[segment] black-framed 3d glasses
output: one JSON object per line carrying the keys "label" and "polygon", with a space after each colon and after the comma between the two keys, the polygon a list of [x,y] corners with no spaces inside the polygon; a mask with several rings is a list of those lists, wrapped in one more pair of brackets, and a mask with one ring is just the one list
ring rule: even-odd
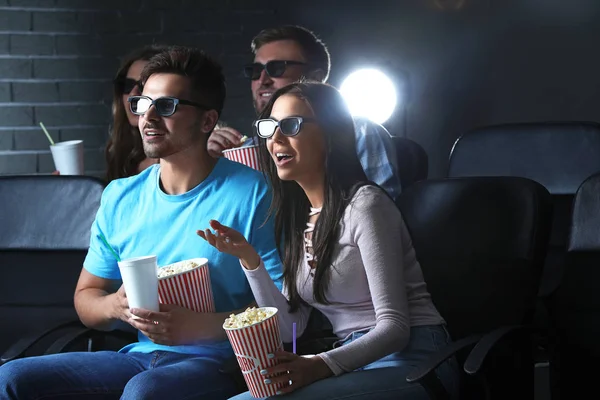
{"label": "black-framed 3d glasses", "polygon": [[141,95],[142,96],[132,96],[127,99],[130,104],[131,112],[137,115],[144,115],[153,104],[156,108],[156,112],[161,116],[166,117],[173,115],[176,111],[179,104],[184,105],[188,105],[207,110],[211,109],[211,108],[201,104],[186,100],[179,99],[174,97],[160,97],[154,100],[150,97]]}
{"label": "black-framed 3d glasses", "polygon": [[299,133],[302,128],[303,123],[308,122],[316,122],[315,118],[299,117],[288,117],[277,121],[273,119],[259,119],[254,122],[254,127],[258,136],[265,139],[271,138],[278,127],[283,135],[290,137],[295,136]]}
{"label": "black-framed 3d glasses", "polygon": [[254,63],[244,66],[244,74],[246,78],[253,80],[259,79],[263,69],[266,71],[267,75],[273,78],[281,77],[285,72],[288,65],[306,65],[306,63],[298,61],[277,60],[273,60],[268,62],[264,64],[258,63]]}
{"label": "black-framed 3d glasses", "polygon": [[119,89],[123,94],[128,94],[132,92],[135,87],[138,87],[141,91],[141,82],[131,78],[123,77],[125,78],[121,78],[115,79],[114,83]]}

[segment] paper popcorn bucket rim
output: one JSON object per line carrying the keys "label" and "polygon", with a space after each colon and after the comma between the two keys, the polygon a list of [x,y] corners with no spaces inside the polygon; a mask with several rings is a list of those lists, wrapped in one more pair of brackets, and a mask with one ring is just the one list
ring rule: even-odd
{"label": "paper popcorn bucket rim", "polygon": [[178,276],[188,273],[189,273],[197,269],[208,265],[208,259],[206,258],[191,258],[193,259],[189,259],[183,260],[160,267],[157,269],[159,270],[162,268],[168,267],[177,264],[182,263],[187,261],[191,261],[195,262],[199,265],[191,269],[179,272],[178,273],[160,277],[157,279],[160,281],[164,280]]}
{"label": "paper popcorn bucket rim", "polygon": [[[257,307],[258,309],[271,311],[272,309],[274,312],[272,315],[267,318],[249,325],[237,328],[230,328],[225,326],[225,322],[223,325],[223,329],[227,331],[237,331],[249,328],[262,323],[271,319],[277,315],[278,311],[279,310],[275,307]],[[242,314],[244,312],[239,313],[235,314],[236,315]]]}
{"label": "paper popcorn bucket rim", "polygon": [[229,149],[223,150],[222,149],[222,153],[231,152],[238,150],[247,149],[257,148],[260,146],[256,145],[252,145],[248,146],[242,146]]}

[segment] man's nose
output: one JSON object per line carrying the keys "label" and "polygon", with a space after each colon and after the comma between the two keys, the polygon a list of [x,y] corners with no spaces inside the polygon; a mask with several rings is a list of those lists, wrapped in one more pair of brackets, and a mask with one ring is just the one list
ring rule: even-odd
{"label": "man's nose", "polygon": [[268,75],[265,69],[263,69],[258,80],[261,86],[270,86],[273,82],[272,78]]}
{"label": "man's nose", "polygon": [[156,107],[153,103],[143,115],[143,118],[147,120],[148,121],[155,121],[161,118],[157,111]]}

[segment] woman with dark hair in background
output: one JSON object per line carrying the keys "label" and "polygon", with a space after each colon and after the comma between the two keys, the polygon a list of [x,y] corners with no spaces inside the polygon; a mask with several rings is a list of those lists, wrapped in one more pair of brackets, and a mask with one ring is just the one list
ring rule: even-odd
{"label": "woman with dark hair in background", "polygon": [[[255,123],[256,133],[260,139],[259,154],[262,168],[273,188],[273,199],[270,210],[275,219],[276,236],[281,238],[279,251],[283,262],[284,280],[283,293],[279,291],[269,276],[258,254],[240,233],[215,221],[210,221],[211,228],[197,233],[218,249],[239,258],[258,305],[277,307],[283,342],[292,342],[292,325],[296,322],[299,335],[304,331],[312,309],[318,309],[329,319],[339,340],[332,350],[308,358],[281,351],[271,355],[278,365],[260,371],[267,384],[281,384],[286,399],[428,399],[421,385],[407,383],[405,378],[414,367],[451,341],[444,322],[431,299],[409,233],[399,210],[385,191],[367,179],[357,155],[353,119],[339,91],[327,84],[300,82],[281,88],[275,92]],[[435,370],[441,381],[452,394],[456,389],[457,367],[453,358]],[[252,399],[248,392],[235,399]]]}
{"label": "woman with dark hair in background", "polygon": [[127,177],[135,175],[151,165],[155,164],[159,160],[147,158],[142,147],[142,141],[138,127],[138,116],[132,113],[127,100],[129,96],[140,95],[141,89],[138,83],[141,72],[150,58],[166,48],[165,46],[152,45],[135,50],[125,57],[114,79],[114,85],[112,109],[113,119],[110,131],[110,137],[105,152],[107,167],[106,181],[109,182],[115,179]]}

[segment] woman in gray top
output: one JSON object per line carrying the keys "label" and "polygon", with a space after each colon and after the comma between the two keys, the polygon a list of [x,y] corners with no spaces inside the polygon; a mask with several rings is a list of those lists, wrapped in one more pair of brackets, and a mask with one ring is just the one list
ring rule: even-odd
{"label": "woman in gray top", "polygon": [[[320,83],[300,82],[276,91],[254,126],[260,139],[261,167],[272,184],[274,194],[271,208],[278,236],[282,238],[280,249],[284,267],[284,287],[281,293],[270,278],[259,256],[241,234],[213,220],[210,228],[197,233],[216,248],[239,258],[259,306],[277,306],[283,342],[292,341],[292,325],[296,322],[299,335],[304,331],[312,308],[320,310],[330,321],[339,341],[332,350],[307,358],[284,352],[273,354],[279,364],[261,372],[268,384],[287,383],[280,393],[289,393],[285,399],[329,399],[350,396],[354,399],[426,399],[427,395],[420,385],[407,383],[404,378],[417,364],[450,341],[442,318],[432,302],[407,229],[399,210],[384,191],[367,180],[356,154],[352,118],[340,93],[333,87]],[[455,392],[457,371],[453,360],[438,368],[438,375],[449,391]],[[235,399],[252,399],[248,392]]]}

